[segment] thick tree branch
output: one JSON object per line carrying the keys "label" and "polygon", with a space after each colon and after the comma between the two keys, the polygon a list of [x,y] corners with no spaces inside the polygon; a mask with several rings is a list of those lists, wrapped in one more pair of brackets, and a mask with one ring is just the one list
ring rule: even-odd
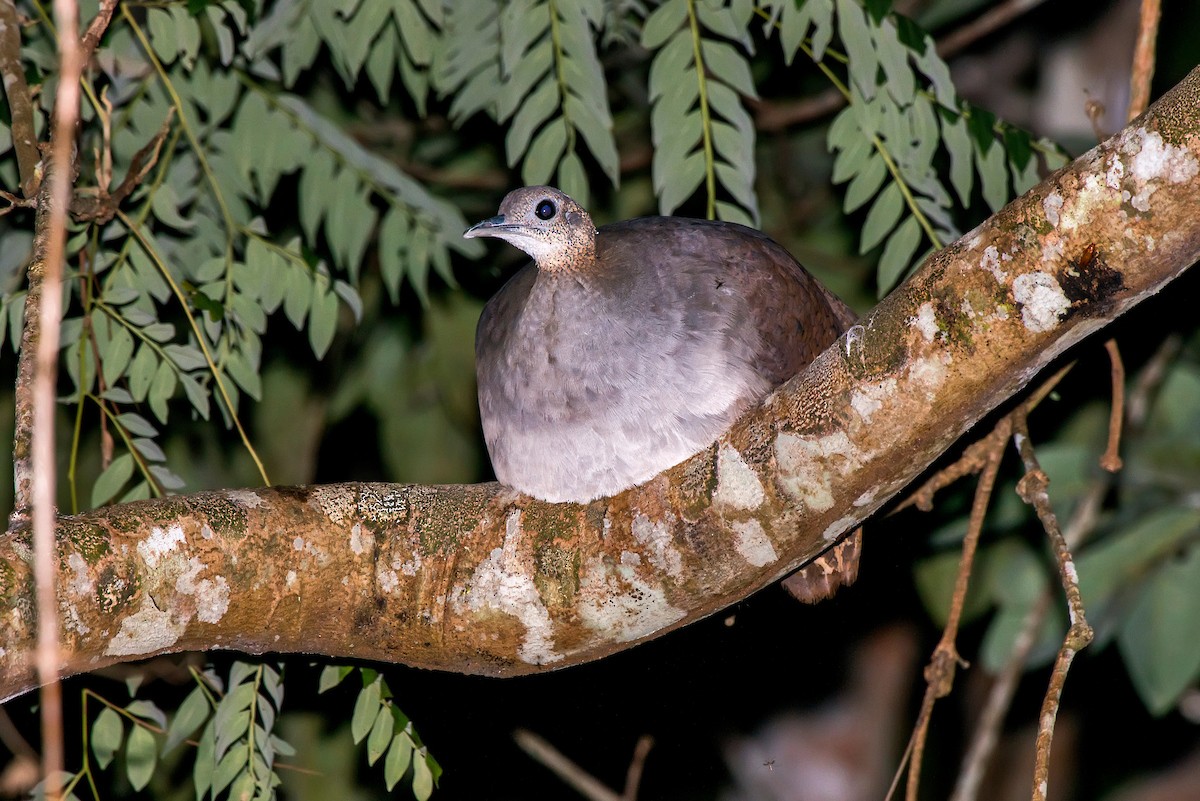
{"label": "thick tree branch", "polygon": [[[708,450],[635,489],[585,505],[540,503],[494,484],[438,487],[356,484],[203,493],[124,505],[62,519],[59,528],[64,674],[178,650],[224,648],[362,657],[488,675],[517,675],[594,660],[702,618],[789,573],[867,517],[958,439],[973,423],[1019,390],[1059,354],[1179,276],[1200,254],[1200,68],[1125,130],[1075,161],[939,254],[816,360]],[[31,687],[33,627],[28,539],[23,534],[0,546],[1,698]]]}

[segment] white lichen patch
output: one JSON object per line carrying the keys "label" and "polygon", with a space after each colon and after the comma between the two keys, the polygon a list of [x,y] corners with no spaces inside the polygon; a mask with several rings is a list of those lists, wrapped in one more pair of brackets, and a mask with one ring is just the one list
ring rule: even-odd
{"label": "white lichen patch", "polygon": [[1062,259],[1064,251],[1064,247],[1061,237],[1054,233],[1050,233],[1043,238],[1040,258],[1042,263],[1051,265],[1059,263]]}
{"label": "white lichen patch", "polygon": [[82,555],[77,552],[72,552],[67,559],[67,565],[71,572],[66,588],[69,593],[77,598],[89,596],[95,587],[94,582],[90,576],[88,564]]}
{"label": "white lichen patch", "polygon": [[776,437],[775,450],[781,486],[790,497],[817,512],[825,512],[834,505],[832,485],[835,474],[844,475],[862,464],[863,456],[843,431],[821,437],[801,436],[783,431]]}
{"label": "white lichen patch", "polygon": [[90,627],[85,624],[82,620],[77,606],[73,603],[65,602],[60,604],[60,614],[61,624],[64,629],[69,631],[73,631],[81,635],[87,635],[90,631]]}
{"label": "white lichen patch", "polygon": [[555,651],[553,637],[553,623],[532,578],[521,565],[519,557],[522,533],[519,510],[513,510],[506,520],[506,533],[503,547],[494,549],[476,568],[465,592],[460,592],[455,601],[456,612],[493,610],[516,617],[525,628],[525,633],[517,657],[528,664],[548,664],[562,660],[564,655]]}
{"label": "white lichen patch", "polygon": [[1003,284],[1007,281],[1008,275],[1007,271],[1003,270],[1001,266],[1002,261],[1010,261],[1012,257],[1007,254],[1000,254],[999,249],[993,245],[989,245],[984,251],[983,255],[980,261],[980,267],[992,274],[992,275],[998,283]]}
{"label": "white lichen patch", "polygon": [[685,611],[674,607],[667,601],[663,588],[642,581],[631,567],[610,565],[599,557],[592,557],[583,567],[580,581],[579,616],[584,625],[604,638],[624,642],[629,642],[648,636],[681,619],[685,615]]}
{"label": "white lichen patch", "polygon": [[356,507],[354,494],[345,488],[334,485],[313,487],[309,503],[317,508],[332,522],[336,524],[342,524],[355,515]]}
{"label": "white lichen patch", "polygon": [[859,508],[871,504],[875,499],[877,495],[877,491],[873,488],[862,493],[859,497],[854,500],[853,505]]}
{"label": "white lichen patch", "polygon": [[926,397],[929,401],[934,399],[946,380],[948,364],[952,361],[952,357],[946,353],[935,353],[912,359],[907,366],[908,377],[914,386],[926,389]]}
{"label": "white lichen patch", "polygon": [[211,579],[203,579],[197,583],[195,595],[196,601],[196,615],[199,621],[207,623],[218,623],[228,610],[230,601],[230,590],[227,580],[222,576],[218,575]]}
{"label": "white lichen patch", "polygon": [[285,576],[285,586],[290,589],[297,581],[297,574],[295,570],[288,570]]}
{"label": "white lichen patch", "polygon": [[306,553],[315,558],[318,565],[322,566],[326,565],[330,562],[330,558],[327,549],[313,542],[307,541],[302,536],[296,536],[293,540],[292,546],[294,550]]}
{"label": "white lichen patch", "polygon": [[1034,272],[1018,276],[1013,283],[1013,297],[1021,309],[1022,322],[1029,331],[1039,333],[1053,329],[1057,326],[1060,319],[1069,309],[1071,304],[1054,276],[1045,272]]}
{"label": "white lichen patch", "polygon": [[149,537],[137,543],[137,550],[148,567],[152,569],[156,567],[162,556],[176,550],[177,546],[187,541],[182,528],[179,524],[174,524],[165,529],[158,527],[152,527]]}
{"label": "white lichen patch", "polygon": [[823,533],[822,538],[828,542],[832,542],[856,524],[856,520],[852,517],[843,517],[830,524]]}
{"label": "white lichen patch", "polygon": [[[935,311],[931,302],[926,302],[920,306],[915,317],[909,319],[909,323],[915,327],[922,335],[927,342],[932,342],[938,334],[939,330]],[[990,248],[990,250],[995,250],[995,248]]]}
{"label": "white lichen patch", "polygon": [[735,549],[748,563],[756,567],[761,567],[774,562],[779,559],[771,541],[767,536],[759,520],[752,519],[747,521],[737,522],[732,526],[735,537],[734,542]]}
{"label": "white lichen patch", "polygon": [[175,580],[175,589],[181,594],[194,596],[197,617],[201,622],[218,623],[228,609],[230,592],[227,580],[222,576],[197,580],[198,575],[205,569],[205,564],[198,558],[193,557],[187,561],[187,567]]}
{"label": "white lichen patch", "polygon": [[262,506],[266,503],[254,490],[228,490],[226,496],[229,500],[238,505],[248,508],[257,508]]}
{"label": "white lichen patch", "polygon": [[1064,204],[1064,198],[1056,191],[1051,191],[1044,199],[1042,203],[1044,212],[1047,220],[1052,226],[1057,227],[1060,221],[1060,212]]}
{"label": "white lichen patch", "polygon": [[633,536],[637,542],[647,549],[647,558],[654,567],[667,573],[674,578],[679,578],[683,573],[682,556],[674,546],[671,534],[671,521],[652,521],[645,515],[639,512],[634,516],[631,527]]}
{"label": "white lichen patch", "polygon": [[106,655],[120,656],[149,654],[170,647],[179,640],[185,629],[186,621],[177,621],[169,613],[154,606],[148,597],[143,600],[143,608],[123,619],[119,632],[109,641],[105,651]]}
{"label": "white lichen patch", "polygon": [[625,566],[636,568],[642,564],[641,555],[634,552],[623,550],[620,555],[620,563]]}
{"label": "white lichen patch", "polygon": [[890,378],[879,382],[867,382],[856,388],[851,394],[851,405],[860,416],[865,423],[870,423],[872,415],[882,407],[885,401],[895,393],[896,387],[895,379]]}
{"label": "white lichen patch", "polygon": [[195,556],[186,561],[186,566],[178,576],[175,581],[175,590],[183,594],[191,595],[195,593],[196,589],[196,580],[200,574],[204,571],[205,565],[203,561]]}
{"label": "white lichen patch", "polygon": [[1105,176],[1090,174],[1085,176],[1079,188],[1069,199],[1060,212],[1060,222],[1057,227],[1062,232],[1069,232],[1090,225],[1095,211],[1111,206],[1119,201],[1120,197],[1107,185]]}
{"label": "white lichen patch", "polygon": [[758,508],[765,499],[764,487],[757,475],[744,460],[739,452],[727,444],[722,444],[717,453],[717,487],[713,494],[713,502],[719,507],[748,511]]}
{"label": "white lichen patch", "polygon": [[350,547],[353,553],[357,555],[361,555],[365,552],[374,550],[375,543],[373,534],[369,532],[364,533],[361,523],[356,522],[351,528],[350,535]]}
{"label": "white lichen patch", "polygon": [[403,562],[398,559],[394,559],[392,563],[392,568],[409,577],[415,576],[422,566],[422,558],[420,554],[414,552],[412,559]]}
{"label": "white lichen patch", "polygon": [[201,529],[201,537],[206,540],[211,540],[215,535],[215,533],[211,527],[206,523],[203,523]]}
{"label": "white lichen patch", "polygon": [[1116,153],[1112,153],[1107,157],[1108,168],[1105,175],[1105,184],[1109,189],[1116,190],[1121,190],[1125,172],[1124,162]]}
{"label": "white lichen patch", "polygon": [[385,565],[379,564],[376,569],[376,581],[380,589],[385,593],[391,594],[399,585],[399,579],[397,573]]}
{"label": "white lichen patch", "polygon": [[1130,172],[1134,178],[1140,182],[1164,179],[1172,183],[1182,183],[1192,180],[1200,171],[1200,164],[1187,148],[1166,143],[1158,132],[1139,128],[1128,136],[1122,148],[1127,153],[1133,153]]}

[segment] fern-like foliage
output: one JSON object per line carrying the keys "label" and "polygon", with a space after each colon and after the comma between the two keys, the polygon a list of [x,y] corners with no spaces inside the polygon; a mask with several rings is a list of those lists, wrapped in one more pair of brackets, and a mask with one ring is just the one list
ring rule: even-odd
{"label": "fern-like foliage", "polygon": [[596,48],[605,9],[601,0],[524,0],[503,4],[498,10],[463,1],[450,3],[447,10],[447,47],[435,70],[435,82],[441,91],[455,95],[450,114],[459,121],[483,110],[508,127],[505,139],[505,158],[510,167],[520,166],[522,181],[529,186],[552,182],[586,206],[590,194],[588,177],[581,154],[581,141],[614,187],[619,182],[618,159],[607,95],[607,85]]}
{"label": "fern-like foliage", "polygon": [[[757,96],[746,54],[751,50],[746,28],[754,9],[750,3],[738,2],[724,5],[695,0],[667,0],[647,18],[642,34],[642,45],[655,53],[649,74],[649,93],[652,104],[651,127],[654,146],[653,181],[661,212],[669,215],[703,183],[707,216],[754,225],[759,214],[754,189],[754,153],[755,133],[752,121],[740,98]],[[718,193],[718,183],[733,201]]]}
{"label": "fern-like foliage", "polygon": [[[423,743],[409,719],[396,705],[391,691],[382,675],[372,669],[360,668],[362,688],[356,700],[351,721],[351,733],[355,743],[365,742],[368,764],[373,765],[384,756],[383,769],[386,785],[389,793],[405,775],[409,778],[413,795],[419,801],[428,801],[442,773],[442,769]],[[319,692],[325,692],[336,686],[356,669],[351,667],[330,665],[323,669],[319,684]]]}
{"label": "fern-like foliage", "polygon": [[[827,142],[834,155],[833,182],[846,185],[843,208],[848,214],[868,205],[859,243],[863,254],[882,244],[877,277],[880,295],[892,287],[914,263],[914,254],[934,250],[961,235],[954,218],[953,188],[963,208],[971,205],[977,175],[985,203],[994,210],[1038,181],[1037,149],[1052,169],[1066,162],[1062,152],[1047,141],[1034,143],[1028,134],[1012,127],[996,125],[994,117],[959,100],[946,64],[938,57],[933,40],[905,17],[873,14],[857,0],[805,0],[801,3],[766,1],[760,8],[769,32],[776,29],[788,62],[801,49],[817,63],[849,102],[828,127]],[[844,47],[845,78],[840,77],[828,65],[835,36]],[[934,165],[944,151],[950,165],[948,181]]]}
{"label": "fern-like foliage", "polygon": [[[338,124],[297,95],[285,93],[325,51],[347,86],[365,75],[383,98],[397,73],[417,108],[423,110],[442,22],[439,2],[333,4],[287,0],[268,5],[227,1],[188,8],[182,5],[151,7],[142,16],[122,7],[96,60],[100,69],[85,82],[83,153],[96,154],[82,166],[100,201],[134,166],[157,159],[135,196],[109,222],[84,224],[70,242],[73,263],[81,266],[68,284],[76,293],[64,326],[65,363],[78,405],[95,405],[120,448],[105,465],[89,496],[92,504],[160,495],[183,485],[166,465],[155,423],[167,424],[171,399],[182,392],[194,414],[207,420],[215,403],[226,424],[236,428],[257,463],[239,417],[241,395],[261,398],[262,339],[272,316],[280,309],[296,328],[304,330],[317,357],[329,349],[343,305],[357,317],[362,306],[354,287],[369,249],[378,244],[381,275],[394,299],[405,279],[424,299],[431,270],[451,284],[450,253],[479,254],[479,244],[460,239],[466,221],[454,207],[345,134]],[[26,35],[31,60],[52,69],[55,43],[47,19]],[[300,225],[271,231],[265,221],[268,208],[274,220],[290,201]],[[14,322],[21,295],[5,294],[7,318]],[[279,192],[281,184],[300,187],[290,198]],[[78,425],[73,440],[77,455],[82,432]]]}

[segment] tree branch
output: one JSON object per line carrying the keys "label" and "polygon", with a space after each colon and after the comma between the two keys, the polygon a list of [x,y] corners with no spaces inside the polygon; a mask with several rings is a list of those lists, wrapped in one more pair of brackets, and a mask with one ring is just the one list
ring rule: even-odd
{"label": "tree branch", "polygon": [[38,149],[35,131],[32,100],[21,59],[21,29],[20,20],[13,0],[0,0],[0,77],[2,77],[11,117],[10,129],[18,166],[18,172],[22,192],[25,198],[31,198],[38,188],[37,166],[41,159]]}
{"label": "tree branch", "polygon": [[[716,612],[810,560],[880,507],[989,411],[1017,392],[1055,357],[1182,274],[1200,253],[1200,74],[1199,68],[1128,128],[1063,169],[938,254],[812,364],[739,422],[714,446],[635,489],[585,505],[540,503],[494,484],[437,487],[361,484],[214,492],[128,504],[61,519],[59,526],[64,674],[166,652],[226,648],[370,658],[440,669],[501,676],[538,672],[601,658]],[[0,544],[0,698],[33,686],[28,537],[23,533]]]}

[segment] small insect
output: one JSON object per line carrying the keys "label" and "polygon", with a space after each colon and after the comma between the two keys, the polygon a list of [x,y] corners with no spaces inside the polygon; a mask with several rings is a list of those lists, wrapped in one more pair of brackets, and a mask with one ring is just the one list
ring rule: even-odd
{"label": "small insect", "polygon": [[769,760],[762,763],[767,768],[769,772],[773,772],[773,768],[776,760]]}
{"label": "small insect", "polygon": [[1072,268],[1077,273],[1090,269],[1094,264],[1097,258],[1098,253],[1095,244],[1089,243],[1085,248],[1080,258],[1070,262]]}

